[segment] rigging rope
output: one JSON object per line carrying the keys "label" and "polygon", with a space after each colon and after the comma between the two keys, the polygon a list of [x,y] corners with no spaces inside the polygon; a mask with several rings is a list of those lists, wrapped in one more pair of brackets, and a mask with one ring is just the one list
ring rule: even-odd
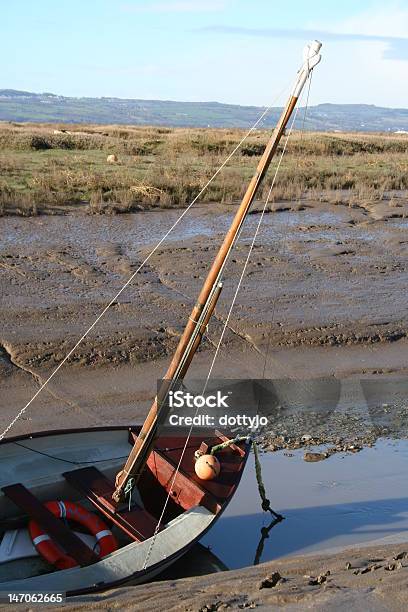
{"label": "rigging rope", "polygon": [[[279,170],[286,150],[289,138],[292,132],[299,108],[300,107],[296,107],[294,114],[285,142],[282,152],[279,159],[268,194],[266,199],[247,255],[227,317],[224,323],[222,331],[207,375],[202,393],[204,395],[215,364],[226,329],[248,265],[262,222],[277,176]],[[146,569],[155,541],[163,520],[175,481],[185,454],[186,449],[192,433],[194,425],[191,425],[188,432],[184,446],[169,486],[165,502],[153,535],[143,564],[142,569]],[[225,265],[233,245],[231,245],[223,265]],[[200,408],[197,407],[194,417],[198,415]],[[223,266],[217,279],[218,281],[225,266]],[[240,232],[243,229],[241,224]]]}
{"label": "rigging rope", "polygon": [[307,118],[307,114],[308,110],[310,93],[312,80],[313,76],[313,71],[309,72],[308,82],[309,80],[306,100],[305,107],[302,124],[301,133],[301,137],[303,137],[306,118]]}
{"label": "rigging rope", "polygon": [[49,383],[78,347],[102,318],[109,309],[117,300],[126,288],[128,287],[135,277],[150,259],[193,206],[196,202],[250,135],[262,121],[271,109],[276,100],[280,97],[287,87],[285,87],[274,99],[271,103],[262,113],[256,121],[245,134],[241,140],[223,162],[187,207],[168,230],[138,267],[115,295],[103,309],[93,322],[70,350],[45,381],[41,384],[39,388],[31,398],[25,405],[16,415],[0,435],[0,441],[2,440],[26,411],[32,403]]}
{"label": "rigging rope", "polygon": [[276,168],[270,188],[264,203],[256,229],[242,270],[224,325],[216,349],[210,368],[206,383],[206,387],[210,377],[222,343],[239,291],[256,241],[274,186],[276,182],[277,177],[287,146],[289,138],[292,132],[299,108],[300,107],[296,107],[293,119],[286,138],[285,143]]}
{"label": "rigging rope", "polygon": [[[309,106],[309,101],[313,71],[310,71],[308,79],[308,86],[306,99],[302,121],[301,134],[301,140],[303,137],[305,124]],[[264,360],[262,376],[262,380],[265,380],[267,363],[270,358],[269,356],[271,344],[271,334],[269,334],[266,352],[264,355]],[[279,370],[284,371],[285,378],[290,370],[290,364],[285,364],[284,370],[276,357],[273,359],[275,367]],[[278,298],[278,294],[276,290],[272,304],[271,315],[271,324],[274,322],[276,307]],[[285,249],[289,229],[289,225],[288,223],[284,226],[284,230],[281,243]],[[298,381],[300,385],[305,390],[307,391],[311,388],[305,383]],[[258,405],[258,410],[259,410],[261,398]]]}

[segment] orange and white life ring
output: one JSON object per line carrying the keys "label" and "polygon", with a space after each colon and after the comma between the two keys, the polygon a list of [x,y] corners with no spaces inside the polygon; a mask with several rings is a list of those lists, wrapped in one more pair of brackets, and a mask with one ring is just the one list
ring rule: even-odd
{"label": "orange and white life ring", "polygon": [[[80,505],[67,501],[50,501],[43,505],[58,518],[71,520],[80,524],[89,530],[96,539],[99,546],[99,551],[98,556],[101,558],[117,549],[117,543],[115,538],[102,520],[96,515],[88,511]],[[63,551],[40,526],[36,521],[31,520],[29,524],[29,531],[33,544],[41,556],[47,561],[59,569],[66,569],[79,566],[77,561]]]}

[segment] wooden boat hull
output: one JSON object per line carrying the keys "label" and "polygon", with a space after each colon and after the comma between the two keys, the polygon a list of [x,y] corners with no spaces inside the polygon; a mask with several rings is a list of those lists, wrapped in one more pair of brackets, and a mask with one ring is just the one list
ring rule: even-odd
{"label": "wooden boat hull", "polygon": [[[130,581],[135,584],[150,580],[177,560],[206,533],[219,517],[231,499],[237,487],[249,453],[249,445],[245,444],[242,449],[228,449],[219,457],[224,468],[218,478],[210,483],[199,483],[194,474],[192,457],[204,437],[211,439],[213,444],[220,441],[216,434],[207,432],[204,436],[196,436],[190,441],[172,490],[168,490],[169,476],[173,474],[186,438],[159,437],[145,476],[141,480],[136,493],[137,503],[143,505],[147,514],[158,518],[168,491],[172,495],[160,532],[133,542],[124,533],[119,549],[94,563],[58,571],[46,566],[42,569],[44,573],[28,576],[25,572],[30,560],[0,564],[0,591],[61,591],[73,595],[103,590]],[[0,445],[0,512],[2,532],[27,525],[28,517],[18,509],[6,492],[18,483],[29,490],[41,503],[52,499],[70,500],[90,505],[90,496],[72,486],[73,476],[86,474],[96,466],[102,475],[112,479],[122,465],[139,427],[107,427],[101,428],[39,433],[5,440]]]}

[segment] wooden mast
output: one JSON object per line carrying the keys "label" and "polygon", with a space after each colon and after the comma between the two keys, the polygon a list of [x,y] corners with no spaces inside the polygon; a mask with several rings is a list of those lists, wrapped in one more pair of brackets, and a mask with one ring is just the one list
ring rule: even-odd
{"label": "wooden mast", "polygon": [[[305,47],[303,55],[304,62],[298,74],[295,85],[251,180],[244,196],[204,283],[196,303],[191,313],[172,360],[164,377],[164,381],[171,381],[184,375],[201,338],[202,334],[197,334],[197,326],[203,327],[203,313],[207,323],[216,304],[208,304],[214,294],[214,287],[219,282],[221,273],[229,253],[233,246],[264,176],[277,149],[278,145],[294,109],[304,85],[312,69],[317,65],[321,58],[319,51],[322,44],[318,41],[314,41]],[[157,423],[159,401],[157,396],[147,416],[137,439],[121,472],[116,475],[116,489],[112,498],[117,502],[123,497],[125,487],[130,477],[140,475],[152,447]],[[168,383],[157,394],[164,397],[167,392]],[[191,343],[194,336],[199,339]],[[219,290],[214,301],[216,302],[219,294]],[[180,366],[184,363],[181,371]]]}

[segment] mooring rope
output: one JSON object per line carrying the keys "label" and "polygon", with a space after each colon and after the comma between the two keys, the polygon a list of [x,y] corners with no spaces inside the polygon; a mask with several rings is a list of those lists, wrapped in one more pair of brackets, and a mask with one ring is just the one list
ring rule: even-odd
{"label": "mooring rope", "polygon": [[235,154],[249,136],[257,127],[262,121],[271,109],[273,105],[280,97],[287,87],[287,85],[273,100],[269,106],[265,109],[256,121],[248,130],[243,137],[194,198],[169,229],[163,236],[138,267],[115,295],[103,309],[100,313],[62,360],[25,405],[10,422],[0,435],[0,441],[5,437],[15,424],[23,415],[32,403],[50,382],[61,368],[67,361],[82,342],[89,334],[109,309],[117,300],[126,288],[128,287],[135,277],[150,259],[193,206],[229,161]]}
{"label": "mooring rope", "polygon": [[255,471],[258,488],[259,493],[262,501],[261,506],[263,511],[265,512],[269,511],[275,518],[276,520],[281,521],[284,519],[284,516],[276,512],[271,508],[270,501],[266,495],[266,490],[263,482],[262,473],[262,469],[259,457],[259,453],[257,444],[253,439],[252,446],[254,451],[255,467]]}
{"label": "mooring rope", "polygon": [[254,452],[255,471],[259,494],[261,498],[261,507],[264,512],[269,511],[274,516],[277,521],[283,521],[284,516],[276,512],[271,508],[270,501],[266,495],[266,490],[263,482],[262,473],[262,468],[259,456],[258,447],[256,441],[251,439],[250,436],[238,435],[232,438],[212,447],[209,454],[213,455],[233,445],[244,441],[251,442]]}
{"label": "mooring rope", "polygon": [[237,435],[237,436],[233,438],[212,447],[209,454],[214,455],[222,450],[240,442],[244,441],[248,441],[249,436],[241,435]]}

